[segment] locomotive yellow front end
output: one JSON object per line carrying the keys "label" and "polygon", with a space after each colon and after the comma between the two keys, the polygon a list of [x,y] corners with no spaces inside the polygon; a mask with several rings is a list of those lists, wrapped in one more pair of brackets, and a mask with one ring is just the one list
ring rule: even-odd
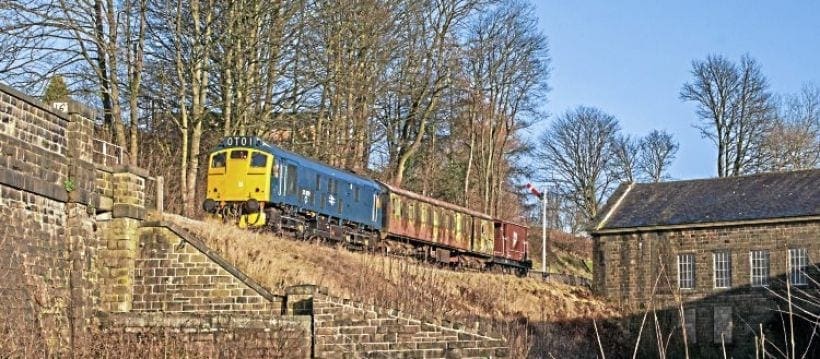
{"label": "locomotive yellow front end", "polygon": [[[271,178],[272,171],[276,170],[275,157],[258,148],[241,146],[231,147],[234,142],[240,144],[245,137],[240,137],[235,141],[230,137],[223,141],[224,147],[211,153],[209,157],[207,179],[207,196],[202,208],[206,211],[220,216],[224,219],[233,218],[237,219],[240,227],[256,227],[263,226],[266,222],[264,210],[265,204],[270,201]],[[243,144],[250,143],[246,140]]]}

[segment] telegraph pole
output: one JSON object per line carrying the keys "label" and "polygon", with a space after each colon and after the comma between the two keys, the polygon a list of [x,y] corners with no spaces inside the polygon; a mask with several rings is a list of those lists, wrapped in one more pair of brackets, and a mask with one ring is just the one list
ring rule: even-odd
{"label": "telegraph pole", "polygon": [[543,192],[539,192],[531,183],[527,183],[525,187],[530,193],[534,195],[540,200],[542,207],[542,273],[547,276],[547,218],[548,202],[547,191]]}
{"label": "telegraph pole", "polygon": [[541,192],[542,212],[542,272],[547,275],[547,192]]}

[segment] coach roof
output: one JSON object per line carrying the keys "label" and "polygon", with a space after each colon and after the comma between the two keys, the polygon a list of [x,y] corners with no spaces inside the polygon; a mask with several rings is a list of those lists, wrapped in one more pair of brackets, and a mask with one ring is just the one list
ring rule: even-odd
{"label": "coach roof", "polygon": [[650,183],[622,184],[614,193],[596,221],[595,231],[648,227],[669,226],[779,219],[793,219],[820,216],[820,169],[760,174],[734,177]]}

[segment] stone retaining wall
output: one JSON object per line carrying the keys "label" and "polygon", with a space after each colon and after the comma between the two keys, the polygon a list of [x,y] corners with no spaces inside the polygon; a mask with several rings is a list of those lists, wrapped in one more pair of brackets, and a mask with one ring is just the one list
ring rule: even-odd
{"label": "stone retaining wall", "polygon": [[98,335],[103,336],[106,344],[92,349],[88,356],[101,357],[130,357],[134,353],[122,353],[120,347],[133,348],[136,344],[145,353],[153,353],[163,357],[228,358],[310,358],[311,352],[310,330],[311,326],[310,316],[262,316],[208,313],[126,313],[104,314],[100,319],[104,330]]}
{"label": "stone retaining wall", "polygon": [[39,101],[0,84],[0,217],[4,220],[0,224],[0,301],[4,309],[0,315],[5,331],[19,334],[4,338],[0,345],[7,350],[29,346],[32,354],[61,355],[71,347],[75,333],[85,331],[90,327],[94,303],[94,284],[97,274],[91,269],[95,237],[89,205],[94,206],[92,165],[87,161],[92,154],[83,152],[90,147],[80,145],[85,141],[90,141],[91,122],[75,103],[70,104],[68,113],[55,111]]}
{"label": "stone retaining wall", "polygon": [[[477,334],[458,325],[449,326],[421,321],[409,315],[393,310],[388,310],[346,299],[329,296],[325,290],[316,290],[312,302],[315,354],[316,358],[332,358],[354,356],[385,358],[502,358],[507,356],[509,351],[503,340]],[[310,287],[302,289],[301,293],[310,292]],[[288,298],[297,294],[291,291]]]}
{"label": "stone retaining wall", "polygon": [[239,271],[216,254],[211,252],[197,239],[184,232],[171,229],[168,224],[148,223],[141,230],[134,282],[134,294],[133,311],[159,311],[167,313],[185,312],[192,313],[226,313],[268,315],[281,315],[283,311],[283,297],[274,295],[255,283],[249,285],[231,271]]}
{"label": "stone retaining wall", "polygon": [[507,350],[500,340],[474,334],[460,328],[424,323],[395,312],[387,311],[332,297],[310,285],[289,288],[284,295],[273,295],[194,236],[169,223],[145,222],[145,171],[127,166],[93,165],[93,113],[71,101],[68,113],[61,113],[32,98],[0,84],[0,219],[0,306],[0,347],[4,355],[15,357],[132,357],[142,355],[133,349],[162,356],[272,357],[440,357],[457,358],[506,356]]}

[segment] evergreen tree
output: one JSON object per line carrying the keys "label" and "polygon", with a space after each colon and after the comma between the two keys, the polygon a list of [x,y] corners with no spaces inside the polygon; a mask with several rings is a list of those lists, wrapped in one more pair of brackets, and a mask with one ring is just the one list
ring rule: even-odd
{"label": "evergreen tree", "polygon": [[63,77],[59,75],[55,75],[51,77],[51,78],[42,98],[45,103],[50,103],[54,102],[65,101],[69,99],[69,90],[63,79]]}

